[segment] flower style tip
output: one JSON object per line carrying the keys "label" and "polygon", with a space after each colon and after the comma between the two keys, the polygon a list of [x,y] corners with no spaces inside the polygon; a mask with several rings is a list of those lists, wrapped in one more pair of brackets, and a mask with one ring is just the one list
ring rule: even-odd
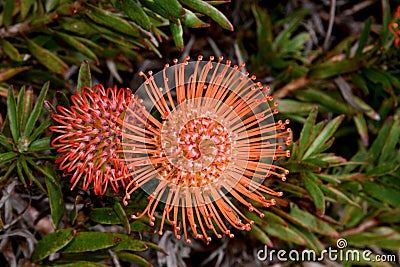
{"label": "flower style tip", "polygon": [[287,125],[289,121],[274,121],[273,115],[277,113],[277,103],[267,104],[274,100],[268,93],[270,88],[253,82],[256,78],[240,71],[244,64],[231,66],[231,61],[223,62],[222,56],[215,63],[212,56],[209,61],[203,61],[201,57],[191,63],[187,57],[182,64],[175,60],[173,66],[166,65],[162,71],[154,75],[150,72],[141,74],[145,80],[128,107],[124,118],[122,144],[125,155],[125,160],[132,179],[126,188],[125,204],[127,204],[131,194],[140,187],[149,194],[149,203],[141,214],[131,216],[137,218],[147,215],[150,219],[150,225],[154,226],[156,206],[163,206],[159,233],[162,234],[164,225],[167,220],[174,228],[175,235],[179,240],[182,228],[185,241],[190,242],[189,235],[190,230],[195,237],[210,242],[213,232],[219,239],[225,234],[233,238],[229,225],[236,229],[249,231],[254,223],[238,208],[233,200],[263,218],[264,214],[257,206],[268,207],[277,203],[272,196],[280,197],[283,193],[274,191],[263,185],[264,180],[271,176],[279,177],[284,182],[289,171],[272,163],[280,156],[289,157],[291,153],[284,148],[291,143],[291,132]]}
{"label": "flower style tip", "polygon": [[86,87],[82,87],[82,95],[77,92],[70,98],[73,104],[69,109],[61,106],[57,107],[59,114],[52,114],[52,119],[60,125],[50,127],[50,130],[59,134],[51,143],[53,147],[57,148],[59,155],[56,162],[65,175],[72,174],[70,181],[72,184],[71,191],[75,188],[80,181],[82,181],[82,189],[86,190],[92,185],[96,195],[105,193],[109,183],[116,193],[121,185],[124,189],[127,184],[129,178],[127,168],[122,160],[123,153],[121,144],[123,115],[125,114],[126,106],[130,103],[133,96],[129,89],[118,89],[117,87],[105,89],[102,85],[97,85],[92,88]]}

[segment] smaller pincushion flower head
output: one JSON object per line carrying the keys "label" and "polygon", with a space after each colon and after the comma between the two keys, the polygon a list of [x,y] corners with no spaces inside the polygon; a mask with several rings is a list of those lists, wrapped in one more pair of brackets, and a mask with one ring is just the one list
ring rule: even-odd
{"label": "smaller pincushion flower head", "polygon": [[123,127],[123,147],[126,163],[133,179],[127,186],[124,202],[127,206],[131,193],[140,188],[149,194],[149,202],[143,213],[131,216],[136,219],[146,215],[150,217],[150,225],[154,225],[157,206],[161,206],[161,225],[158,234],[162,234],[165,221],[173,225],[176,237],[180,239],[181,229],[188,243],[190,230],[195,237],[210,242],[212,233],[219,238],[224,234],[234,237],[230,229],[249,230],[254,222],[247,218],[241,210],[246,209],[264,218],[264,214],[251,203],[266,207],[277,204],[272,196],[281,196],[282,192],[276,192],[263,185],[264,180],[271,176],[285,180],[288,171],[272,163],[279,156],[291,156],[284,149],[291,141],[291,131],[285,127],[288,122],[274,121],[273,114],[277,113],[277,103],[267,104],[273,99],[268,93],[269,88],[253,82],[256,78],[240,71],[243,66],[231,66],[229,59],[223,64],[223,57],[219,58],[218,62],[213,62],[213,57],[204,62],[200,56],[197,61],[191,62],[186,58],[183,63],[174,62],[174,66],[165,66],[164,70],[154,75],[151,71],[147,74],[141,73],[145,78],[145,82],[136,92],[126,112]]}
{"label": "smaller pincushion flower head", "polygon": [[123,161],[117,161],[116,159],[124,155],[121,152],[122,124],[127,104],[131,102],[133,95],[129,89],[118,89],[117,87],[105,89],[102,85],[97,85],[92,88],[86,87],[82,87],[82,94],[76,92],[71,98],[73,104],[70,109],[60,106],[57,107],[59,114],[55,114],[51,117],[60,125],[50,127],[51,131],[61,134],[52,141],[52,146],[56,148],[59,155],[55,163],[59,163],[59,168],[64,171],[64,175],[71,175],[72,191],[81,180],[82,182],[82,189],[86,190],[92,185],[95,194],[104,194],[109,183],[116,193],[121,185],[124,189],[127,183],[127,168]]}

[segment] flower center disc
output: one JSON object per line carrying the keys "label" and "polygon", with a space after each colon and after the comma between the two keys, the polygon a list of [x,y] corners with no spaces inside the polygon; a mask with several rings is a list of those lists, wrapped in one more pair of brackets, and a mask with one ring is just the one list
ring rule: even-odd
{"label": "flower center disc", "polygon": [[[230,131],[221,123],[215,118],[211,118],[209,113],[205,112],[200,107],[202,99],[195,99],[185,102],[178,106],[178,109],[171,113],[164,122],[161,132],[161,144],[168,161],[164,163],[163,169],[170,169],[175,168],[177,174],[172,177],[168,175],[161,175],[165,179],[175,185],[194,188],[208,185],[212,183],[217,182],[232,160],[232,140]],[[173,177],[181,177],[177,180]]]}

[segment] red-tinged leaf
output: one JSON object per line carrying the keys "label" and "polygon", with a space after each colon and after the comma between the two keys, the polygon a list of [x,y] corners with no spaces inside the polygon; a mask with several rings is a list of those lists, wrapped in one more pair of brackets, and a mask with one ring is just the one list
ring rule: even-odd
{"label": "red-tinged leaf", "polygon": [[63,230],[58,230],[53,233],[47,235],[43,237],[43,239],[38,242],[32,255],[32,261],[37,262],[60,250],[73,240],[75,233],[75,229],[61,229]]}
{"label": "red-tinged leaf", "polygon": [[7,80],[18,74],[27,70],[31,68],[30,66],[25,66],[25,67],[7,68],[0,69],[0,82],[6,81]]}
{"label": "red-tinged leaf", "polygon": [[67,64],[54,54],[48,50],[40,46],[33,41],[26,38],[25,40],[28,46],[28,48],[32,54],[40,63],[51,71],[56,73],[59,74],[64,75],[68,69],[69,68]]}

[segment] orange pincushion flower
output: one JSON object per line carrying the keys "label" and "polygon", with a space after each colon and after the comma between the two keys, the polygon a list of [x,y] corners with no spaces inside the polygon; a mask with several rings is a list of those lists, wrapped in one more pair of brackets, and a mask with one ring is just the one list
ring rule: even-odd
{"label": "orange pincushion flower", "polygon": [[134,97],[129,89],[117,89],[117,87],[105,89],[102,85],[98,85],[92,88],[86,87],[82,87],[82,94],[76,93],[71,98],[73,105],[68,109],[58,105],[59,114],[55,114],[51,117],[61,125],[49,127],[53,131],[61,134],[52,141],[52,146],[54,146],[60,154],[56,161],[59,165],[60,169],[65,171],[65,175],[71,172],[72,176],[70,180],[72,186],[71,191],[83,179],[82,189],[87,190],[89,185],[93,184],[94,194],[104,194],[109,183],[116,193],[121,185],[124,189],[127,183],[126,178],[115,179],[118,177],[126,177],[127,169],[123,162],[115,160],[123,155],[117,151],[121,149],[122,127],[122,118],[125,112],[126,106],[131,100]]}
{"label": "orange pincushion flower", "polygon": [[139,218],[147,214],[150,219],[150,225],[154,225],[156,207],[162,204],[163,210],[159,234],[162,234],[165,221],[169,221],[174,227],[176,237],[180,238],[179,232],[182,227],[185,240],[189,242],[189,227],[196,238],[204,239],[207,243],[211,241],[210,233],[214,233],[219,239],[225,234],[233,237],[227,224],[241,230],[249,230],[254,222],[248,219],[233,202],[233,197],[250,211],[258,213],[260,217],[264,217],[263,213],[251,204],[250,200],[259,203],[265,207],[276,204],[275,200],[267,195],[282,196],[282,192],[276,192],[261,184],[271,174],[285,181],[288,171],[273,164],[273,160],[280,156],[290,156],[290,152],[283,149],[291,142],[291,131],[285,127],[288,122],[274,121],[273,114],[277,113],[277,102],[270,107],[267,103],[273,99],[268,93],[269,88],[253,82],[256,77],[240,71],[243,66],[231,66],[231,62],[222,63],[222,57],[215,63],[212,56],[209,61],[203,61],[201,56],[197,62],[189,62],[187,57],[180,65],[176,59],[172,67],[166,66],[163,71],[153,75],[150,71],[148,76],[142,73],[146,80],[136,93],[126,111],[123,127],[123,147],[126,164],[133,178],[126,188],[125,206],[134,191],[142,187],[149,195],[149,203],[143,213],[132,218]]}

